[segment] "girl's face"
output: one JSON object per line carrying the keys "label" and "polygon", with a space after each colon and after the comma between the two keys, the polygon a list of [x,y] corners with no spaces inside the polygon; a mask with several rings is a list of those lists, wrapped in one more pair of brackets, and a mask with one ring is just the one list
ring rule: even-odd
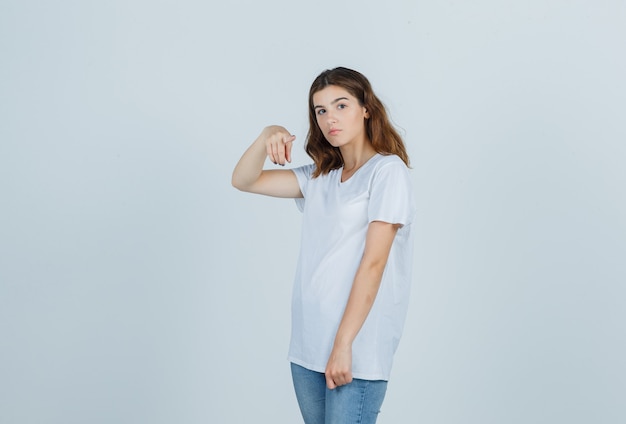
{"label": "girl's face", "polygon": [[361,143],[366,140],[365,121],[369,116],[367,110],[359,104],[359,101],[346,90],[338,86],[330,85],[313,94],[313,103],[318,125],[328,142],[335,147],[340,147],[356,143]]}

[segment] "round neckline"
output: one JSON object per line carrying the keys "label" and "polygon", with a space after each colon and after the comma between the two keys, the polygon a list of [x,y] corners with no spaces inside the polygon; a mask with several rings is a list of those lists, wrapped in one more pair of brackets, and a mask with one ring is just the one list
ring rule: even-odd
{"label": "round neckline", "polygon": [[344,166],[342,165],[339,169],[339,183],[340,185],[345,184],[352,180],[355,175],[361,171],[361,169],[365,168],[367,164],[371,162],[374,158],[380,155],[380,153],[376,152],[375,154],[366,161],[359,167],[344,181],[342,181],[342,178]]}

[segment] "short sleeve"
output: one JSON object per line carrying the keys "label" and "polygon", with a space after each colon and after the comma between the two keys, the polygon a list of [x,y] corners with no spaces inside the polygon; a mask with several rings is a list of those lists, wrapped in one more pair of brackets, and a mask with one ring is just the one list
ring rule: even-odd
{"label": "short sleeve", "polygon": [[368,216],[369,222],[376,221],[381,221],[396,224],[407,225],[412,223],[416,208],[412,186],[408,169],[402,160],[396,157],[395,160],[385,163],[374,173],[371,184],[370,193],[370,199],[368,209]]}
{"label": "short sleeve", "polygon": [[296,198],[295,201],[298,208],[302,213],[304,210],[305,201],[307,196],[307,190],[308,184],[312,177],[313,172],[315,168],[315,164],[311,164],[291,169],[297,178],[300,189],[303,195],[303,198]]}

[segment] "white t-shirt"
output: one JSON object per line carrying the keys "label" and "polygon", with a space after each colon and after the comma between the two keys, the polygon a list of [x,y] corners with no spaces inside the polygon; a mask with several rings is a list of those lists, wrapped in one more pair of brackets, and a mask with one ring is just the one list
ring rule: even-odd
{"label": "white t-shirt", "polygon": [[403,329],[408,303],[411,277],[413,240],[412,233],[415,205],[408,169],[398,156],[376,154],[345,182],[341,182],[342,168],[312,179],[314,164],[293,169],[304,197],[295,201],[303,214],[301,249],[294,284],[292,303],[292,329],[289,357],[290,361],[313,371],[324,372],[358,267],[364,251],[367,230],[370,222],[379,221],[402,225],[394,240],[376,299],[368,316],[352,345],[352,370],[354,378],[373,380],[388,380],[394,355]]}

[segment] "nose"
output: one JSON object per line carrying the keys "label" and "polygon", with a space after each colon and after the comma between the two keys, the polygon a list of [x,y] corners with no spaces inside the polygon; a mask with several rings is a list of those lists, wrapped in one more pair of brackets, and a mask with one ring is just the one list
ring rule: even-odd
{"label": "nose", "polygon": [[333,113],[329,112],[327,112],[326,116],[327,122],[329,125],[337,122],[336,118],[335,118]]}

